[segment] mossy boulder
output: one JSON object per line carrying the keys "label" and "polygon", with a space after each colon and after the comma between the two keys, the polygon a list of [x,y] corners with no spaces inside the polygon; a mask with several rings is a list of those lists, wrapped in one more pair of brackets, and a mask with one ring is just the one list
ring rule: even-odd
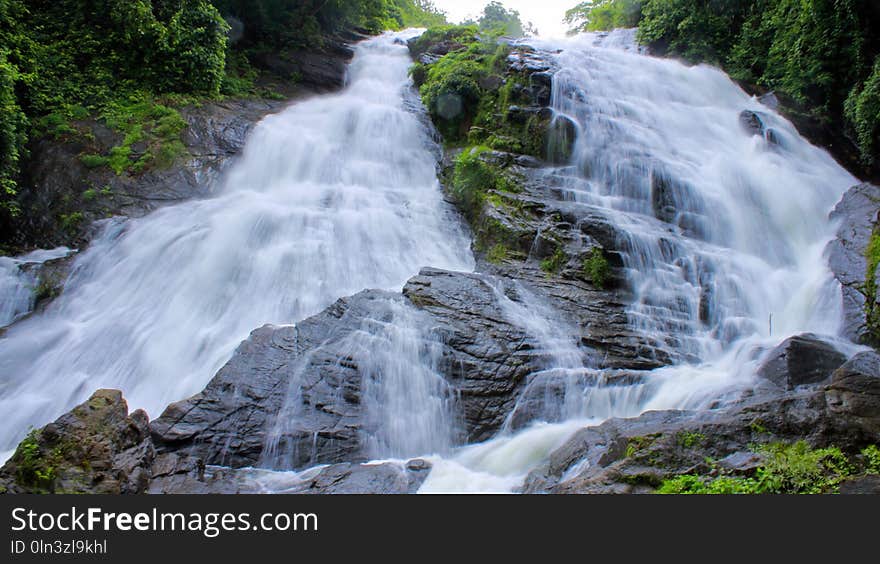
{"label": "mossy boulder", "polygon": [[115,494],[144,492],[149,484],[155,451],[150,436],[148,416],[141,409],[130,414],[122,393],[116,390],[98,390],[90,399],[41,429],[32,431],[19,446],[13,456],[0,470],[0,486],[10,493],[98,493]]}

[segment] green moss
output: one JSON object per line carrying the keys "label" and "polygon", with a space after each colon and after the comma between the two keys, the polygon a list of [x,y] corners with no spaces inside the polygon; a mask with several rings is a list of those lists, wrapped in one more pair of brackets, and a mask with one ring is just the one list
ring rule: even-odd
{"label": "green moss", "polygon": [[875,229],[865,251],[867,266],[864,285],[865,305],[866,322],[868,333],[868,339],[872,344],[876,344],[880,343],[880,304],[877,303],[877,287],[876,280],[878,265],[880,265],[880,231]]}
{"label": "green moss", "polygon": [[108,166],[109,162],[108,158],[100,155],[90,154],[85,154],[80,156],[80,160],[83,164],[85,166],[90,169],[99,168],[104,166]]}
{"label": "green moss", "polygon": [[500,264],[504,263],[508,259],[509,251],[504,244],[499,243],[495,245],[488,251],[486,255],[486,259],[490,262],[494,264]]}
{"label": "green moss", "polygon": [[609,281],[610,273],[610,265],[602,249],[598,248],[593,248],[588,256],[584,261],[582,270],[585,277],[595,286],[600,289],[604,289]]}
{"label": "green moss", "polygon": [[653,445],[661,435],[659,434],[652,434],[652,435],[632,437],[628,440],[625,452],[625,457],[630,458],[641,453]]}
{"label": "green moss", "polygon": [[542,261],[540,265],[542,270],[549,274],[558,274],[565,265],[568,259],[568,257],[560,246],[557,248],[554,254]]}
{"label": "green moss", "polygon": [[42,277],[39,281],[37,285],[32,288],[32,292],[35,302],[54,299],[61,293],[61,286],[58,281],[49,277]]}
{"label": "green moss", "polygon": [[55,480],[57,476],[57,465],[61,457],[60,451],[56,449],[46,455],[40,445],[41,437],[41,432],[33,429],[19,445],[12,459],[16,466],[16,483],[36,493],[47,493],[53,491]]}
{"label": "green moss", "polygon": [[707,439],[706,435],[698,432],[694,432],[682,431],[677,434],[677,443],[686,449],[690,449],[696,446],[703,444]]}

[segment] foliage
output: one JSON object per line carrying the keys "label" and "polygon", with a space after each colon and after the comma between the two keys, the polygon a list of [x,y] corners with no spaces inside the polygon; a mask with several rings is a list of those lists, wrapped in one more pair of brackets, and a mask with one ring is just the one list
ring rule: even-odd
{"label": "foliage", "polygon": [[501,264],[507,260],[509,251],[505,245],[501,243],[498,243],[490,248],[486,255],[486,259],[490,262],[494,264]]}
{"label": "foliage", "polygon": [[[497,92],[497,86],[502,80],[498,74],[508,52],[507,46],[489,42],[482,42],[473,38],[474,28],[466,27],[460,30],[439,30],[435,32],[464,39],[469,38],[469,43],[461,49],[446,55],[426,69],[420,91],[424,103],[446,141],[452,143],[465,140],[479,112],[481,103],[486,96]],[[495,75],[496,81],[490,80]]]}
{"label": "foliage", "polygon": [[14,87],[18,74],[16,69],[8,63],[0,50],[0,218],[5,214],[13,216],[17,215],[19,211],[14,199],[16,195],[16,180],[19,173],[20,162],[26,151],[25,146],[28,121],[18,104],[15,96]]}
{"label": "foliage", "polygon": [[[82,163],[90,168],[108,166],[118,174],[126,172],[138,173],[150,166],[166,168],[172,165],[186,151],[180,135],[187,128],[187,123],[176,109],[158,103],[149,96],[144,94],[113,102],[102,112],[102,117],[110,128],[123,135],[122,144],[112,148],[107,156],[86,154],[81,156]],[[136,144],[142,147],[138,152],[134,148]]]}
{"label": "foliage", "polygon": [[880,56],[876,56],[874,63],[872,73],[864,83],[855,85],[845,103],[845,116],[854,129],[864,161],[870,164],[877,160],[877,155],[880,150]]}
{"label": "foliage", "polygon": [[525,24],[522,21],[519,12],[515,10],[508,10],[499,1],[493,1],[486,5],[478,22],[479,28],[482,32],[497,36],[505,36],[515,38],[523,37],[526,35],[536,35],[537,32],[531,23]]}
{"label": "foliage", "polygon": [[877,445],[871,445],[860,451],[865,461],[865,473],[875,475],[880,474],[880,447]]}
{"label": "foliage", "polygon": [[617,28],[629,28],[637,26],[641,15],[641,10],[644,0],[588,0],[579,4],[566,12],[565,21],[571,27],[570,34],[585,31],[592,31],[609,30]]}
{"label": "foliage", "polygon": [[553,255],[543,260],[540,265],[542,269],[549,274],[556,274],[563,268],[568,259],[567,256],[561,247],[557,247],[557,248]]}
{"label": "foliage", "polygon": [[583,270],[584,275],[599,289],[604,289],[607,285],[610,274],[610,266],[607,259],[604,254],[603,250],[599,248],[593,248],[588,256],[584,261]]}
{"label": "foliage", "polygon": [[813,450],[804,440],[793,444],[773,443],[756,447],[756,451],[764,456],[764,462],[753,478],[726,476],[709,478],[691,474],[679,476],[665,481],[656,492],[663,494],[815,494],[836,492],[843,479],[852,474],[853,469],[846,457],[839,449],[832,447]]}

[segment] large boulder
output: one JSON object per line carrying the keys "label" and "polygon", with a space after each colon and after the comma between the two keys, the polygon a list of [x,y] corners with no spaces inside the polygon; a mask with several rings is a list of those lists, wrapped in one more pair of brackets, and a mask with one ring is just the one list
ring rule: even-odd
{"label": "large boulder", "polygon": [[815,335],[805,334],[787,339],[771,351],[757,372],[759,377],[785,389],[793,389],[798,386],[821,383],[829,379],[834,371],[847,361],[847,357],[833,346]]}
{"label": "large boulder", "polygon": [[151,442],[147,414],[139,410],[129,415],[127,405],[120,392],[115,390],[99,390],[88,400],[40,430],[32,432],[19,446],[12,458],[0,469],[0,487],[11,493],[91,493],[124,494],[145,492],[150,482],[155,451]]}
{"label": "large boulder", "polygon": [[868,303],[877,303],[878,295],[866,296],[865,289],[867,269],[866,250],[877,223],[880,210],[880,188],[872,184],[864,183],[851,188],[843,197],[830,215],[830,219],[838,224],[837,237],[830,242],[826,250],[830,268],[842,286],[844,317],[844,335],[855,342],[870,343],[877,338],[870,333],[866,317],[866,310]]}

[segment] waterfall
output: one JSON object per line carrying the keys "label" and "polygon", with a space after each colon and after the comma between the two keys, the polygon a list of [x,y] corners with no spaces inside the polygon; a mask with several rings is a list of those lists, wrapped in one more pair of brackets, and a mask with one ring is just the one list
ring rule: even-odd
{"label": "waterfall", "polygon": [[370,288],[398,290],[426,264],[460,271],[474,268],[468,241],[454,212],[444,203],[436,172],[438,147],[429,134],[407,71],[411,63],[403,34],[390,34],[361,43],[349,68],[349,85],[339,94],[310,98],[266,119],[254,130],[242,157],[227,176],[216,197],[165,208],[141,219],[111,223],[77,260],[63,295],[44,313],[14,325],[0,342],[0,412],[4,413],[0,450],[12,449],[30,425],[44,425],[101,387],[122,389],[132,408],[144,408],[154,417],[168,404],[199,392],[254,328],[268,323],[291,324],[317,313],[339,298]]}
{"label": "waterfall", "polygon": [[[578,328],[565,321],[549,300],[524,282],[483,276],[507,321],[527,335],[535,365],[507,422],[497,436],[481,444],[458,446],[462,435],[457,393],[440,371],[443,344],[425,313],[391,294],[345,335],[336,361],[358,369],[362,450],[377,459],[430,458],[434,466],[421,491],[512,491],[576,430],[615,417],[632,417],[653,409],[705,409],[750,387],[762,358],[785,338],[806,331],[837,339],[842,319],[840,290],[825,262],[822,251],[835,234],[827,213],[856,181],[826,153],[805,141],[788,121],[743,92],[720,70],[649,57],[636,46],[632,30],[532,43],[555,60],[553,111],[577,124],[578,136],[571,162],[544,170],[548,200],[556,193],[586,218],[604,217],[613,226],[631,299],[627,312],[631,330],[671,356],[672,365],[638,374],[604,368],[601,357],[581,344]],[[457,214],[444,202],[435,167],[439,151],[407,74],[410,61],[404,34],[388,34],[359,44],[344,91],[299,102],[258,124],[245,150],[211,198],[168,207],[141,219],[111,221],[75,263],[63,294],[44,311],[12,325],[0,342],[0,450],[13,448],[29,427],[45,424],[101,387],[121,388],[133,408],[144,407],[154,416],[167,404],[200,391],[254,327],[298,323],[341,298],[368,289],[397,291],[424,266],[470,272],[475,264]],[[296,433],[303,386],[294,375],[284,403],[267,432],[263,465],[276,470],[291,468],[283,441]],[[18,265],[7,260],[0,282],[13,319],[28,308]],[[740,125],[742,111],[756,112],[771,134],[753,135]]]}
{"label": "waterfall", "polygon": [[[536,47],[554,56],[559,69],[554,78],[553,106],[556,113],[577,123],[579,135],[570,164],[546,171],[547,187],[590,212],[607,218],[615,227],[627,282],[634,296],[627,315],[634,330],[675,355],[674,364],[650,372],[628,386],[603,384],[615,380],[612,371],[594,370],[587,362],[579,372],[569,347],[551,358],[546,370],[532,378],[568,374],[567,392],[541,398],[547,406],[557,402],[556,416],[515,433],[508,429],[487,444],[466,446],[450,458],[438,459],[421,492],[471,491],[474,486],[492,491],[510,491],[576,429],[613,417],[633,417],[647,410],[704,409],[749,387],[764,355],[787,337],[806,332],[821,334],[851,354],[856,348],[838,337],[843,313],[840,289],[822,255],[835,230],[827,216],[846,190],[858,182],[826,153],[805,141],[788,121],[743,92],[719,69],[646,56],[636,45],[634,29],[584,35],[560,41],[531,40]],[[523,303],[531,318],[522,322],[540,343],[565,342],[565,333],[549,312],[527,300]],[[773,135],[753,135],[741,128],[739,115],[744,110],[756,112]],[[570,398],[580,390],[582,397],[574,410]],[[510,456],[510,450],[528,452],[529,456]]]}

